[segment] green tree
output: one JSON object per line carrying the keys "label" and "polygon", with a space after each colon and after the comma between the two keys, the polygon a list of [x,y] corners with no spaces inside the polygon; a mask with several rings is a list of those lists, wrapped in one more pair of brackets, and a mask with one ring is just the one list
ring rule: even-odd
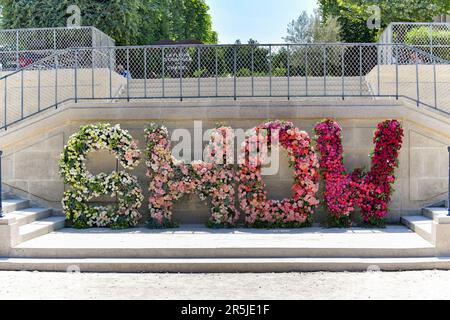
{"label": "green tree", "polygon": [[0,0],[0,4],[3,9],[2,28],[23,28],[60,27],[65,26],[68,16],[66,11],[69,6],[74,4],[81,8],[82,25],[89,26],[95,26],[114,38],[119,45],[136,44],[149,44],[162,39],[170,39],[177,40],[189,38],[194,38],[207,43],[217,43],[217,33],[212,30],[212,24],[209,9],[204,0],[72,0]]}
{"label": "green tree", "polygon": [[[449,12],[450,8],[450,1],[446,0],[318,0],[320,9],[326,21],[332,17],[338,17],[338,20],[342,27],[341,35],[343,40],[347,42],[367,42],[376,41],[379,34],[390,22],[430,22],[435,16]],[[381,30],[367,28],[367,22],[373,13],[369,7],[375,5],[381,9]]]}

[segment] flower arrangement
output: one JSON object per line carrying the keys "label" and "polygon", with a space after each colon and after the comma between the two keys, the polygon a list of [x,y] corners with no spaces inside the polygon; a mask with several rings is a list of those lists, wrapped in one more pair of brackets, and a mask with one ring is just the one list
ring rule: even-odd
{"label": "flower arrangement", "polygon": [[[88,152],[107,149],[117,158],[122,167],[126,169],[133,169],[139,164],[141,153],[131,135],[125,130],[121,129],[119,125],[113,127],[108,124],[83,125],[78,132],[71,136],[61,155],[59,164],[60,168],[60,174],[64,179],[64,183],[69,184],[71,188],[65,192],[62,201],[62,205],[67,219],[71,221],[76,228],[102,227],[121,228],[133,227],[138,223],[140,216],[139,209],[143,200],[142,190],[135,176],[123,171],[113,172],[109,175],[104,173],[93,175],[87,171],[85,163]],[[88,203],[92,198],[111,193],[111,198],[116,198],[117,205],[101,206],[93,206]]]}
{"label": "flower arrangement", "polygon": [[187,164],[172,157],[167,128],[153,123],[146,128],[145,133],[147,144],[146,154],[148,159],[146,163],[148,168],[147,175],[151,180],[149,187],[149,208],[151,216],[148,227],[157,228],[163,227],[168,228],[178,226],[172,217],[172,210],[174,202],[182,198],[185,194],[196,193],[202,201],[209,201],[211,208],[211,216],[208,223],[208,227],[230,227],[235,225],[239,217],[238,212],[234,205],[235,192],[233,186],[234,178],[233,165],[228,164],[230,140],[233,136],[231,128],[223,127],[218,128],[213,132],[209,149],[209,158],[220,163],[197,161]]}
{"label": "flower arrangement", "polygon": [[398,166],[398,153],[401,148],[404,133],[401,124],[396,120],[388,120],[379,124],[373,140],[375,148],[372,158],[371,170],[366,174],[359,168],[350,174],[346,174],[343,161],[342,130],[337,122],[327,119],[317,124],[314,128],[316,135],[317,148],[321,155],[320,160],[321,173],[325,183],[324,197],[326,206],[330,214],[330,221],[333,226],[348,227],[351,223],[351,214],[357,205],[361,207],[361,214],[365,223],[375,226],[384,226],[388,209],[388,205],[393,190],[392,185],[395,181],[394,171]]}
{"label": "flower arrangement", "polygon": [[[243,143],[241,153],[244,157],[239,166],[239,197],[240,207],[246,215],[246,225],[254,227],[300,227],[309,226],[312,222],[312,216],[315,208],[319,203],[316,194],[318,190],[318,161],[308,134],[295,127],[291,122],[274,121],[262,124],[255,128],[255,134],[247,138]],[[280,201],[267,199],[267,194],[261,172],[261,167],[265,162],[275,142],[287,150],[291,166],[294,170],[295,183],[292,188],[293,194],[292,198]],[[278,139],[274,139],[274,134],[278,134]]]}

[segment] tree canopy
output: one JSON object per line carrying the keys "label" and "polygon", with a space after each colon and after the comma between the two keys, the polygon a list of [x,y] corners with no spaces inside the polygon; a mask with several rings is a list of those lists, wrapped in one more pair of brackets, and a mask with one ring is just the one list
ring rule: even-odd
{"label": "tree canopy", "polygon": [[168,39],[177,40],[194,38],[207,43],[217,43],[217,33],[213,31],[211,18],[209,14],[209,9],[204,0],[0,0],[3,11],[2,28],[24,28],[61,27],[66,26],[67,19],[70,15],[65,12],[69,6],[75,4],[81,9],[81,24],[87,26],[95,26],[114,38],[119,45],[138,44],[149,44],[162,39]]}
{"label": "tree canopy", "polygon": [[381,11],[381,31],[391,22],[430,22],[435,16],[449,12],[450,8],[450,1],[446,0],[318,0],[321,11],[326,21],[332,17],[337,17],[342,27],[341,35],[344,41],[349,42],[368,42],[375,41],[380,31],[375,29],[372,30],[367,27],[367,22],[373,13],[369,9],[369,7],[375,5],[379,7]]}

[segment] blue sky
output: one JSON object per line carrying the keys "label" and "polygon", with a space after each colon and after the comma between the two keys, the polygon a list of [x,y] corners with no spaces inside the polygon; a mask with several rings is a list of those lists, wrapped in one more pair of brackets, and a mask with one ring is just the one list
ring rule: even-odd
{"label": "blue sky", "polygon": [[317,6],[317,0],[205,0],[209,6],[213,21],[213,27],[219,34],[219,42],[223,44],[228,43],[233,43],[237,38],[246,43],[251,37],[261,43],[283,43],[282,37],[286,36],[286,31],[288,23],[292,20],[297,18],[304,9],[311,14]]}

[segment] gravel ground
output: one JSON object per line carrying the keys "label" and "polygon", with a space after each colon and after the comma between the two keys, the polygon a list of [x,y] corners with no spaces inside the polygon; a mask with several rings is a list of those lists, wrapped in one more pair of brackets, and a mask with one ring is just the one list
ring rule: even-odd
{"label": "gravel ground", "polygon": [[450,271],[421,271],[417,272],[377,272],[355,273],[329,273],[325,272],[307,273],[223,274],[115,274],[24,272],[0,272],[0,298],[5,299],[201,299],[318,299],[450,299]]}

